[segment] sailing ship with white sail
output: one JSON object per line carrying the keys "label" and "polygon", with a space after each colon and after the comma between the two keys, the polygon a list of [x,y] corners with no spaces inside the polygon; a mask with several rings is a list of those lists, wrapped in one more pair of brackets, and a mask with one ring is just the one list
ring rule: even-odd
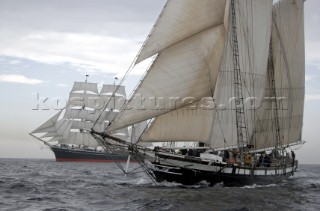
{"label": "sailing ship with white sail", "polygon": [[[128,101],[123,106],[120,112],[102,134],[93,129],[93,133],[124,143],[121,139],[112,136],[112,132],[136,123],[149,120],[150,122],[139,139],[139,143],[172,142],[200,142],[201,146],[186,154],[177,152],[177,148],[156,148],[153,152],[149,150],[147,158],[153,165],[148,171],[158,181],[166,180],[180,182],[184,184],[193,184],[202,180],[206,180],[211,183],[223,182],[228,185],[277,183],[294,174],[298,164],[293,151],[291,156],[288,150],[293,146],[302,144],[302,131],[305,85],[304,18],[304,0],[200,0],[168,0],[152,30],[135,60],[135,65],[153,56],[154,61]],[[132,153],[141,154],[142,147],[128,144]],[[137,102],[137,96],[146,100]]]}
{"label": "sailing ship with white sail", "polygon": [[[89,83],[86,78],[86,82],[75,82],[71,91],[66,108],[60,111],[31,133],[29,134],[47,145],[54,153],[57,161],[80,162],[126,162],[128,157],[128,152],[121,149],[113,148],[105,148],[92,136],[88,130],[94,126],[95,131],[103,131],[119,110],[126,100],[126,92],[124,86],[118,86],[114,84],[104,84],[99,92],[97,83]],[[127,140],[129,138],[128,127],[113,132],[113,136]],[[108,107],[104,105],[108,103]]]}

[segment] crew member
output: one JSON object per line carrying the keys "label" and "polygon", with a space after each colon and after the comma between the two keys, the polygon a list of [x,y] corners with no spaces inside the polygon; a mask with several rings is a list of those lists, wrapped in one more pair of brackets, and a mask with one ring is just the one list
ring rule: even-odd
{"label": "crew member", "polygon": [[295,162],[295,155],[294,151],[291,150],[292,160],[293,158],[293,165]]}
{"label": "crew member", "polygon": [[248,152],[248,154],[246,154],[245,159],[245,165],[247,166],[251,166],[252,162],[251,156]]}

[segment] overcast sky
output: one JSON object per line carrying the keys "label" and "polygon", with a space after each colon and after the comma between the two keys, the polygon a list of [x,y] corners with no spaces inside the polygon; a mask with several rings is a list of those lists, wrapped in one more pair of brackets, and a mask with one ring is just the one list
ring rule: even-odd
{"label": "overcast sky", "polygon": [[[74,81],[83,81],[86,74],[90,74],[89,81],[101,83],[112,83],[115,76],[121,76],[130,65],[157,18],[165,2],[165,0],[7,0],[0,0],[0,83],[1,99],[0,122],[0,157],[55,158],[50,150],[41,150],[41,146],[31,139],[27,134],[51,116],[55,112],[52,108],[48,111],[42,110],[45,106],[40,104],[40,110],[35,110],[37,106],[37,93],[42,97],[47,97],[51,99],[55,97],[67,97]],[[303,138],[308,141],[306,145],[296,153],[302,163],[320,163],[317,154],[320,148],[320,122],[320,82],[320,18],[319,13],[320,1],[314,0],[308,0],[305,4],[306,69],[306,96]],[[128,83],[128,89],[132,89],[139,77],[139,73],[146,68],[142,63],[134,75],[130,79],[132,83]]]}

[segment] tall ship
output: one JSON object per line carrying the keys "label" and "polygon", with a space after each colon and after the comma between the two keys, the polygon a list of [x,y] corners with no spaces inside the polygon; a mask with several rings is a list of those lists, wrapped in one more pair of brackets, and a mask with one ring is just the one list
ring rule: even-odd
{"label": "tall ship", "polygon": [[[60,111],[36,129],[30,133],[31,136],[42,142],[50,148],[54,153],[57,161],[80,162],[126,162],[128,158],[128,152],[118,147],[111,147],[105,148],[91,135],[89,130],[93,128],[97,131],[102,132],[118,112],[123,105],[126,99],[126,92],[124,86],[118,86],[114,84],[103,84],[99,92],[97,83],[89,83],[86,78],[86,82],[75,82],[71,91],[69,97],[66,107]],[[114,131],[113,135],[124,140],[131,139],[129,135],[128,127]]]}
{"label": "tall ship", "polygon": [[[225,185],[269,184],[278,183],[292,176],[297,169],[298,163],[294,152],[295,146],[303,145],[302,134],[305,85],[304,10],[304,0],[188,0],[168,0],[146,41],[135,59],[134,66],[148,58],[153,57],[153,61],[132,95],[118,114],[103,133],[92,130],[92,134],[100,139],[103,144],[108,145],[111,139],[127,146],[130,152],[144,157],[149,163],[145,163],[145,170],[156,183],[164,180],[186,184],[194,184],[203,180],[213,184],[221,182]],[[137,144],[132,144],[123,139],[113,136],[113,132],[147,119],[149,123],[139,138],[138,143],[150,143],[165,142],[176,143],[174,147],[159,147],[149,150]],[[196,147],[184,147],[187,142],[198,143]],[[142,97],[145,101],[133,102]]]}

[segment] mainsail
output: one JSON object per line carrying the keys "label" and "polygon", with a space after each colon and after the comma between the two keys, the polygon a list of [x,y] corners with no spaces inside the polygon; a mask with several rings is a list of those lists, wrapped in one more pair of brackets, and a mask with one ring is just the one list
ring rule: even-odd
{"label": "mainsail", "polygon": [[[283,0],[273,4],[273,0],[241,0],[237,1],[209,0],[196,1],[192,0],[168,0],[160,16],[137,57],[136,64],[156,54],[155,59],[130,99],[126,103],[120,113],[106,130],[110,133],[118,129],[137,123],[148,120],[152,121],[141,137],[141,141],[149,142],[180,141],[196,141],[205,143],[213,148],[241,147],[251,144],[257,149],[261,149],[275,146],[274,136],[270,135],[276,130],[274,112],[269,111],[265,99],[269,95],[272,88],[269,81],[275,79],[275,92],[277,96],[287,99],[287,110],[279,109],[277,113],[281,136],[280,145],[300,141],[303,111],[304,85],[303,0]],[[237,110],[237,96],[239,92],[244,105],[241,116],[245,130],[240,133],[244,138],[243,143],[239,143],[239,122],[235,114]],[[238,74],[235,74],[235,56],[238,61]],[[275,74],[271,78],[270,73],[271,66]]]}
{"label": "mainsail", "polygon": [[[258,148],[265,148],[274,146],[277,138],[275,135],[276,130],[279,130],[279,137],[278,144],[283,146],[301,141],[303,116],[305,85],[305,66],[304,43],[304,5],[302,0],[283,0],[274,5],[273,10],[273,16],[272,39],[270,57],[271,63],[269,67],[269,72],[273,70],[274,74],[276,96],[272,96],[271,86],[272,78],[268,77],[266,85],[265,98],[262,106],[257,113],[258,119],[255,130],[255,135],[252,141]],[[276,115],[279,122],[279,128],[275,128]],[[275,97],[277,101],[275,102],[269,97]],[[274,111],[276,108],[276,114]]]}
{"label": "mainsail", "polygon": [[[252,135],[254,126],[256,121],[255,116],[255,107],[259,107],[262,100],[264,89],[264,84],[266,76],[269,46],[271,33],[272,9],[272,1],[260,0],[247,0],[245,1],[236,1],[235,8],[235,17],[231,17],[233,12],[229,11],[228,29],[228,33],[225,45],[224,53],[219,71],[218,81],[215,92],[213,96],[217,105],[214,121],[214,125],[211,137],[211,146],[215,148],[221,148],[235,146],[239,146],[237,135],[237,121],[235,113],[236,109],[236,101],[235,90],[240,91],[244,102],[244,112],[243,116],[246,124],[241,126],[247,128],[247,132],[243,132],[247,143]],[[240,73],[235,76],[234,65],[235,54],[239,56],[239,63]],[[234,40],[233,33],[237,33],[238,52],[234,52]],[[234,77],[238,77],[242,82],[237,88],[236,86],[239,81]],[[236,23],[232,22],[236,19]]]}

